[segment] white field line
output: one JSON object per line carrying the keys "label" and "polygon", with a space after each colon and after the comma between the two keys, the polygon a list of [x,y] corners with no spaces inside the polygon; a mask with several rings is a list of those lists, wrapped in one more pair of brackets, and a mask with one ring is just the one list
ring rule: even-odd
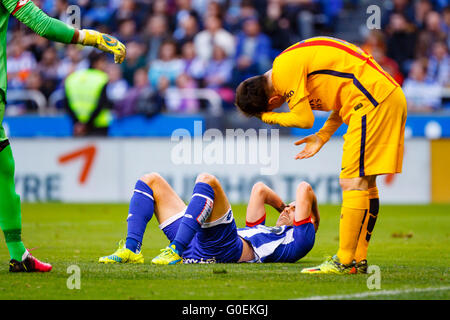
{"label": "white field line", "polygon": [[342,295],[335,295],[313,296],[302,298],[298,298],[294,300],[337,300],[357,298],[365,298],[377,296],[384,296],[404,294],[413,293],[427,292],[440,291],[450,290],[450,286],[443,287],[439,287],[417,288],[408,289],[390,290],[381,290],[358,293]]}

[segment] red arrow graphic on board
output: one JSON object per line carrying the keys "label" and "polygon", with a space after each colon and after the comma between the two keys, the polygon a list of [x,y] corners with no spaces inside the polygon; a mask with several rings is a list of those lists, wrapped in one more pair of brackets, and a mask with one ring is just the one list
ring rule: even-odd
{"label": "red arrow graphic on board", "polygon": [[78,158],[82,158],[84,160],[84,164],[81,171],[78,179],[80,184],[84,184],[87,179],[95,157],[97,149],[96,149],[95,145],[90,145],[66,154],[62,155],[57,159],[60,164],[64,164],[70,162]]}

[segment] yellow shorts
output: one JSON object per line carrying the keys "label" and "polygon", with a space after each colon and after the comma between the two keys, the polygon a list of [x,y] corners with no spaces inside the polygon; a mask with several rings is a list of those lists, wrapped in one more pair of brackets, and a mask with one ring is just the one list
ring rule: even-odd
{"label": "yellow shorts", "polygon": [[404,135],[407,112],[407,106],[405,97],[401,88],[396,88],[382,103],[368,112],[363,110],[361,113],[356,112],[351,116],[347,132],[344,136],[344,141],[342,163],[342,167],[340,178],[350,178],[395,173],[400,173],[402,170],[402,166],[404,146]]}

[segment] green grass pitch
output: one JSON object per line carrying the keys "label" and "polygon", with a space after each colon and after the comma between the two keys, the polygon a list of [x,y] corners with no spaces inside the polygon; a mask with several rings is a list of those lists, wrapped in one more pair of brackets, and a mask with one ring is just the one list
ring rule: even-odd
{"label": "green grass pitch", "polygon": [[[53,271],[48,274],[9,274],[8,269],[9,256],[3,238],[0,245],[0,299],[230,299],[293,299],[315,297],[323,298],[374,299],[450,299],[450,283],[448,278],[450,262],[450,205],[382,205],[369,252],[369,264],[379,265],[381,273],[381,290],[369,290],[367,286],[368,275],[351,275],[345,276],[300,274],[301,268],[321,263],[325,256],[336,253],[338,241],[339,206],[321,204],[320,209],[322,219],[315,246],[307,256],[295,264],[235,264],[152,266],[149,262],[168,242],[158,227],[155,217],[150,222],[144,239],[143,252],[146,260],[144,265],[101,265],[97,263],[98,257],[115,252],[117,241],[125,237],[126,227],[127,205],[107,204],[23,204],[23,236],[26,246],[35,249],[32,253],[43,260],[53,263]],[[66,269],[71,265],[78,265],[81,271],[81,289],[67,289],[68,274]],[[244,225],[245,205],[234,205],[233,209],[238,227]],[[268,226],[276,222],[276,212],[270,211],[267,218]]]}

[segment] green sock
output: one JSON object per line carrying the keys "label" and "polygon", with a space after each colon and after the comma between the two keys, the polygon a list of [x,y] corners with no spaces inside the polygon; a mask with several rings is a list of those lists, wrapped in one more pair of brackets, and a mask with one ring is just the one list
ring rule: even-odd
{"label": "green sock", "polygon": [[24,253],[25,253],[26,249],[22,241],[21,240],[21,230],[19,229],[17,230],[12,230],[4,231],[5,238],[6,242],[10,255],[11,259],[14,259],[18,261],[21,261]]}
{"label": "green sock", "polygon": [[26,249],[21,240],[21,217],[20,198],[15,191],[14,171],[15,169],[14,161],[10,145],[4,141],[2,141],[0,151],[0,228],[4,231],[5,239],[10,255],[11,259],[21,261]]}

